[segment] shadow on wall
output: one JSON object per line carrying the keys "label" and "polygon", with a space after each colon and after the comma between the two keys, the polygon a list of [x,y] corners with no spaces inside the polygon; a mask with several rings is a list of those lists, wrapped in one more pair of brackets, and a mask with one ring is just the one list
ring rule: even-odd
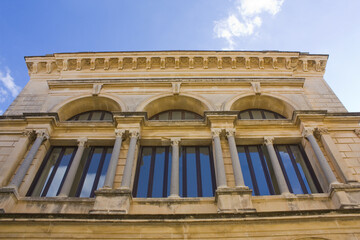
{"label": "shadow on wall", "polygon": [[94,96],[90,96],[88,97],[84,97],[70,101],[61,106],[56,112],[57,112],[60,120],[63,121],[67,120],[72,117],[80,113],[90,111],[101,110],[110,112],[115,111],[120,111],[122,110],[119,104],[114,100],[106,97]]}

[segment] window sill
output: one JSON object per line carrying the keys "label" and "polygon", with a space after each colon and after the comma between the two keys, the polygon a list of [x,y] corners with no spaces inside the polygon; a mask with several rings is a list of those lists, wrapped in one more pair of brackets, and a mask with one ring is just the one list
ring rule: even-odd
{"label": "window sill", "polygon": [[50,202],[57,203],[64,202],[83,203],[93,203],[95,202],[95,198],[88,198],[70,197],[21,197],[20,200],[32,202]]}

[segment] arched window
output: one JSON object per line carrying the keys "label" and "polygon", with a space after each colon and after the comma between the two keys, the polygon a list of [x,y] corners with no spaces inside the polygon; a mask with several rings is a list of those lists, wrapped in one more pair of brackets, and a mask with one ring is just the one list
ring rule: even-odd
{"label": "arched window", "polygon": [[285,117],[275,112],[267,110],[261,109],[249,109],[247,110],[241,111],[239,114],[239,119],[286,119]]}
{"label": "arched window", "polygon": [[89,111],[78,114],[74,116],[67,120],[68,121],[107,121],[112,120],[112,113],[111,113],[107,111],[98,110],[96,111]]}
{"label": "arched window", "polygon": [[196,113],[184,110],[169,110],[157,114],[151,117],[150,120],[186,120],[203,119],[201,118],[203,117]]}

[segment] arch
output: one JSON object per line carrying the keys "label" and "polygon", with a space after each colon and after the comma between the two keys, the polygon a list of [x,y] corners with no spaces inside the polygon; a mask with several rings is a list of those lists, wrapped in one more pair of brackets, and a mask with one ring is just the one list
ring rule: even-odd
{"label": "arch", "polygon": [[85,96],[79,96],[75,98],[70,99],[67,101],[55,107],[52,111],[57,112],[59,117],[60,121],[64,121],[80,113],[89,111],[102,110],[111,112],[114,111],[122,111],[121,103],[107,96],[91,96],[87,95]]}
{"label": "arch", "polygon": [[164,95],[159,95],[148,99],[142,103],[137,107],[137,111],[143,111],[147,112],[149,118],[158,113],[170,110],[176,109],[180,109],[189,111],[194,112],[202,116],[204,115],[204,111],[213,110],[213,107],[208,102],[201,98],[185,94],[176,95],[162,94]]}
{"label": "arch", "polygon": [[281,99],[278,96],[276,97],[266,94],[257,95],[251,94],[252,95],[247,94],[247,95],[238,96],[229,101],[225,106],[225,110],[232,110],[241,111],[249,109],[262,109],[272,111],[277,113],[289,119],[293,118],[292,117],[293,111],[299,109],[295,104],[289,102],[289,100]]}

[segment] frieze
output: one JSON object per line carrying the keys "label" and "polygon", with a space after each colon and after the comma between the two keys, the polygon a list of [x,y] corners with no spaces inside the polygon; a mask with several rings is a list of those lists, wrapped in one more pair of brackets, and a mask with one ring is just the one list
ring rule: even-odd
{"label": "frieze", "polygon": [[38,57],[25,57],[27,65],[30,74],[56,74],[60,72],[83,71],[138,71],[151,70],[155,71],[183,69],[183,70],[189,70],[248,71],[281,71],[322,73],[325,71],[328,55],[313,55],[305,53],[291,52],[204,52],[199,52],[136,52],[136,54],[131,54],[126,52],[112,53],[89,53],[67,54],[55,54]]}

